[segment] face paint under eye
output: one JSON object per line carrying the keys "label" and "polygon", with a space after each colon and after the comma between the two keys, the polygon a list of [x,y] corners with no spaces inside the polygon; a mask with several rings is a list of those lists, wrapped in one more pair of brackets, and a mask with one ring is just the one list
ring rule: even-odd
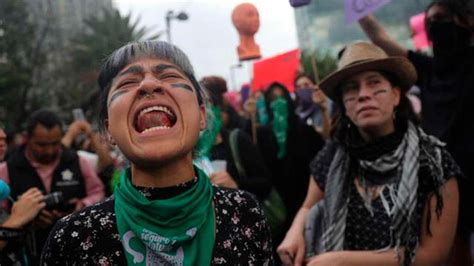
{"label": "face paint under eye", "polygon": [[379,88],[381,89],[377,89],[374,91],[374,95],[376,95],[387,92],[388,90],[385,88]]}
{"label": "face paint under eye", "polygon": [[357,97],[349,97],[343,100],[345,104],[353,102],[356,98]]}
{"label": "face paint under eye", "polygon": [[358,86],[354,85],[349,85],[349,84],[347,85],[342,87],[342,92],[343,94],[348,93],[350,93],[358,90]]}
{"label": "face paint under eye", "polygon": [[118,91],[113,92],[109,99],[107,106],[110,106],[111,103],[126,92],[127,91],[122,90],[118,90]]}
{"label": "face paint under eye", "polygon": [[183,83],[175,83],[170,85],[172,86],[170,87],[175,88],[183,88],[188,90],[192,92],[194,92],[192,88],[192,87],[187,84]]}

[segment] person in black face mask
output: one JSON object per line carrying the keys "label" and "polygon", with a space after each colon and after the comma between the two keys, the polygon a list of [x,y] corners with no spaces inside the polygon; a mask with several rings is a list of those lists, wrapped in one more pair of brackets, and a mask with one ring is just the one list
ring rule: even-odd
{"label": "person in black face mask", "polygon": [[433,45],[433,51],[436,70],[442,72],[449,71],[450,67],[448,64],[455,63],[461,58],[465,56],[469,51],[471,43],[473,29],[470,25],[469,16],[469,9],[465,9],[457,3],[451,3],[448,1],[444,0],[442,1],[435,1],[430,4],[426,10],[427,15],[425,22],[429,39]]}
{"label": "person in black face mask", "polygon": [[295,111],[299,118],[305,123],[313,127],[317,133],[319,133],[325,140],[329,137],[331,125],[331,117],[333,113],[333,103],[322,91],[311,76],[305,73],[299,73],[294,80],[296,99],[297,105]]}
{"label": "person in black face mask", "polygon": [[364,17],[359,22],[369,39],[390,55],[407,57],[415,67],[418,73],[418,80],[416,84],[421,90],[422,114],[422,126],[426,132],[439,138],[447,144],[447,148],[461,168],[466,178],[460,180],[460,212],[458,228],[458,235],[453,252],[454,261],[449,264],[456,265],[472,265],[472,260],[469,253],[469,236],[474,228],[474,213],[471,206],[474,202],[474,166],[472,159],[474,155],[474,113],[471,106],[474,99],[474,15],[472,0],[447,0],[434,0],[426,9],[425,23],[429,38],[433,47],[433,56],[429,56],[416,52],[408,50],[391,38],[373,16]]}

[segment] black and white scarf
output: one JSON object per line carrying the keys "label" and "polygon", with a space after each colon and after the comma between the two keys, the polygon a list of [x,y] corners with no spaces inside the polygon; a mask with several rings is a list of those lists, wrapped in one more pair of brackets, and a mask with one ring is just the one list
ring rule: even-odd
{"label": "black and white scarf", "polygon": [[[412,122],[408,122],[407,129],[401,141],[395,149],[372,160],[366,160],[359,158],[357,161],[360,172],[379,176],[385,178],[392,176],[398,177],[397,182],[387,185],[393,206],[389,206],[383,196],[381,198],[386,211],[391,220],[391,244],[382,250],[395,248],[398,257],[400,245],[404,245],[410,238],[419,236],[413,229],[415,225],[415,210],[417,203],[418,181],[418,172],[420,168],[420,154],[425,145],[434,145],[436,154],[427,154],[434,166],[430,171],[438,178],[444,177],[441,165],[441,148],[445,144],[433,137],[427,135],[419,128],[415,126]],[[349,179],[350,153],[347,146],[341,145],[337,150],[329,169],[325,191],[325,203],[323,223],[322,246],[324,252],[343,250],[349,198],[347,196],[348,187],[353,180]],[[415,254],[413,249],[413,254],[409,260],[408,265]],[[372,199],[365,199],[366,203]],[[420,243],[418,238],[416,244]]]}

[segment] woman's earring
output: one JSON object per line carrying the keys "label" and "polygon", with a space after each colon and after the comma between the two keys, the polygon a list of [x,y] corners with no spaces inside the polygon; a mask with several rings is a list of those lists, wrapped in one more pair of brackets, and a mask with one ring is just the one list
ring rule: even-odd
{"label": "woman's earring", "polygon": [[108,143],[109,141],[110,145],[115,146],[116,144],[114,140],[111,136],[108,136]]}

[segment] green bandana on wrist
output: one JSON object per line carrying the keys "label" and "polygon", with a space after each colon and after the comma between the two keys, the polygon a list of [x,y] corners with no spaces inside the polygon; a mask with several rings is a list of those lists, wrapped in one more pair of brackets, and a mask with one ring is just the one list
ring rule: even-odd
{"label": "green bandana on wrist", "polygon": [[279,159],[283,158],[286,154],[287,131],[288,129],[288,104],[286,100],[282,97],[278,97],[278,98],[271,102],[271,108],[273,113],[272,130],[276,138],[278,146],[278,150],[277,157]]}
{"label": "green bandana on wrist", "polygon": [[123,171],[120,182],[115,189],[115,211],[120,239],[124,248],[128,265],[210,265],[215,239],[215,215],[212,201],[214,191],[209,179],[203,172],[195,167],[195,170],[198,174],[198,180],[194,187],[177,196],[167,199],[149,200],[132,185],[130,169]]}

